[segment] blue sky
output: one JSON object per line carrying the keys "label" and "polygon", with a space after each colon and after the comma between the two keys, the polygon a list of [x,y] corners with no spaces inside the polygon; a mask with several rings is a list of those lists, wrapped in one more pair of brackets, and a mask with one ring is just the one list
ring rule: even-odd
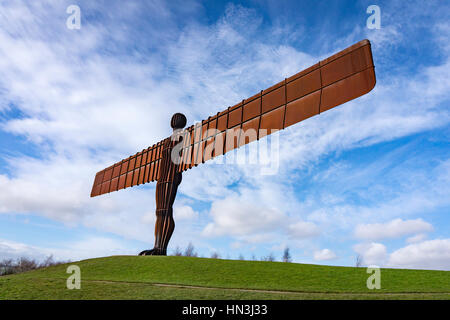
{"label": "blue sky", "polygon": [[[273,253],[278,260],[288,245],[295,262],[353,266],[359,254],[367,265],[374,264],[387,267],[450,269],[450,189],[449,38],[450,32],[449,5],[442,1],[266,1],[133,1],[58,1],[3,1],[0,5],[0,217],[0,258],[31,256],[40,259],[51,254],[57,259],[73,260],[115,254],[134,254],[153,246],[154,210],[154,183],[95,198],[89,198],[92,181],[97,171],[168,136],[170,116],[177,111],[186,114],[189,124],[203,119],[365,38],[371,40],[377,79],[376,88],[367,95],[289,128],[279,134],[279,169],[276,175],[262,175],[259,165],[206,164],[184,173],[174,209],[176,227],[168,252],[192,242],[200,255],[207,257],[217,250],[223,258],[258,258]],[[72,31],[66,27],[66,8],[73,3],[81,8],[81,29]],[[368,29],[366,8],[374,3],[381,9],[381,29]]]}

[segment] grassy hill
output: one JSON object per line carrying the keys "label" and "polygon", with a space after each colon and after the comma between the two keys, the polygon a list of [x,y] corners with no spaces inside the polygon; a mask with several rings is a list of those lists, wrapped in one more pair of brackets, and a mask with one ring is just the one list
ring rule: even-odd
{"label": "grassy hill", "polygon": [[450,272],[444,271],[381,269],[381,290],[367,290],[366,282],[369,275],[364,268],[326,266],[276,262],[244,261],[167,256],[169,257],[114,256],[110,257],[85,260],[71,263],[79,266],[81,270],[81,290],[67,290],[66,281],[69,276],[66,272],[68,264],[54,266],[24,273],[0,277],[0,299],[450,299]]}

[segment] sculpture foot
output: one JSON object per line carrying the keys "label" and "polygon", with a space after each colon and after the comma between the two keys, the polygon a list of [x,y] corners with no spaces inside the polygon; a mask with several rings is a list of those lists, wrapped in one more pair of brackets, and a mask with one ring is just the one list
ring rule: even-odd
{"label": "sculpture foot", "polygon": [[154,250],[145,250],[141,252],[137,255],[141,256],[148,255],[152,255],[153,251]]}
{"label": "sculpture foot", "polygon": [[160,249],[155,248],[150,250],[145,250],[139,253],[139,256],[156,255],[165,255],[167,254]]}

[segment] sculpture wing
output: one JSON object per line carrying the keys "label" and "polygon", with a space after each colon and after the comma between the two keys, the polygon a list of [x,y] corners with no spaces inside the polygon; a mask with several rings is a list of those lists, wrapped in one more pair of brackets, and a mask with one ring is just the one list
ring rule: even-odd
{"label": "sculpture wing", "polygon": [[276,131],[280,130],[368,93],[374,88],[376,81],[370,41],[363,40],[274,85],[247,99],[203,121],[184,130],[184,141],[181,163],[177,166],[180,173],[214,157],[225,153]]}
{"label": "sculpture wing", "polygon": [[159,177],[159,168],[162,156],[162,145],[167,138],[140,152],[139,152],[98,172],[95,177],[91,193],[91,197],[94,197],[103,194],[154,181]]}
{"label": "sculpture wing", "polygon": [[[212,158],[220,155],[279,130],[280,130],[368,93],[372,90],[376,82],[370,42],[363,40],[272,86],[235,105],[177,133],[183,137],[183,143],[179,145],[181,157],[176,164],[180,173]],[[133,186],[157,180],[159,176],[163,143],[170,137],[97,173],[91,193],[92,197]]]}

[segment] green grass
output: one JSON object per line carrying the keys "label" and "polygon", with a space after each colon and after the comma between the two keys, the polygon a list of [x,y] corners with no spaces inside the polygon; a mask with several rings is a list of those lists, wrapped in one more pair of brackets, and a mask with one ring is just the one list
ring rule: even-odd
{"label": "green grass", "polygon": [[72,263],[81,267],[81,290],[67,290],[66,281],[69,275],[65,272],[68,265],[60,265],[19,274],[0,277],[0,299],[450,299],[450,272],[443,271],[389,269],[381,269],[381,290],[367,290],[366,283],[368,276],[365,268],[340,267],[274,262],[225,260],[217,259],[178,257],[159,257],[115,256],[106,258],[90,259]]}

